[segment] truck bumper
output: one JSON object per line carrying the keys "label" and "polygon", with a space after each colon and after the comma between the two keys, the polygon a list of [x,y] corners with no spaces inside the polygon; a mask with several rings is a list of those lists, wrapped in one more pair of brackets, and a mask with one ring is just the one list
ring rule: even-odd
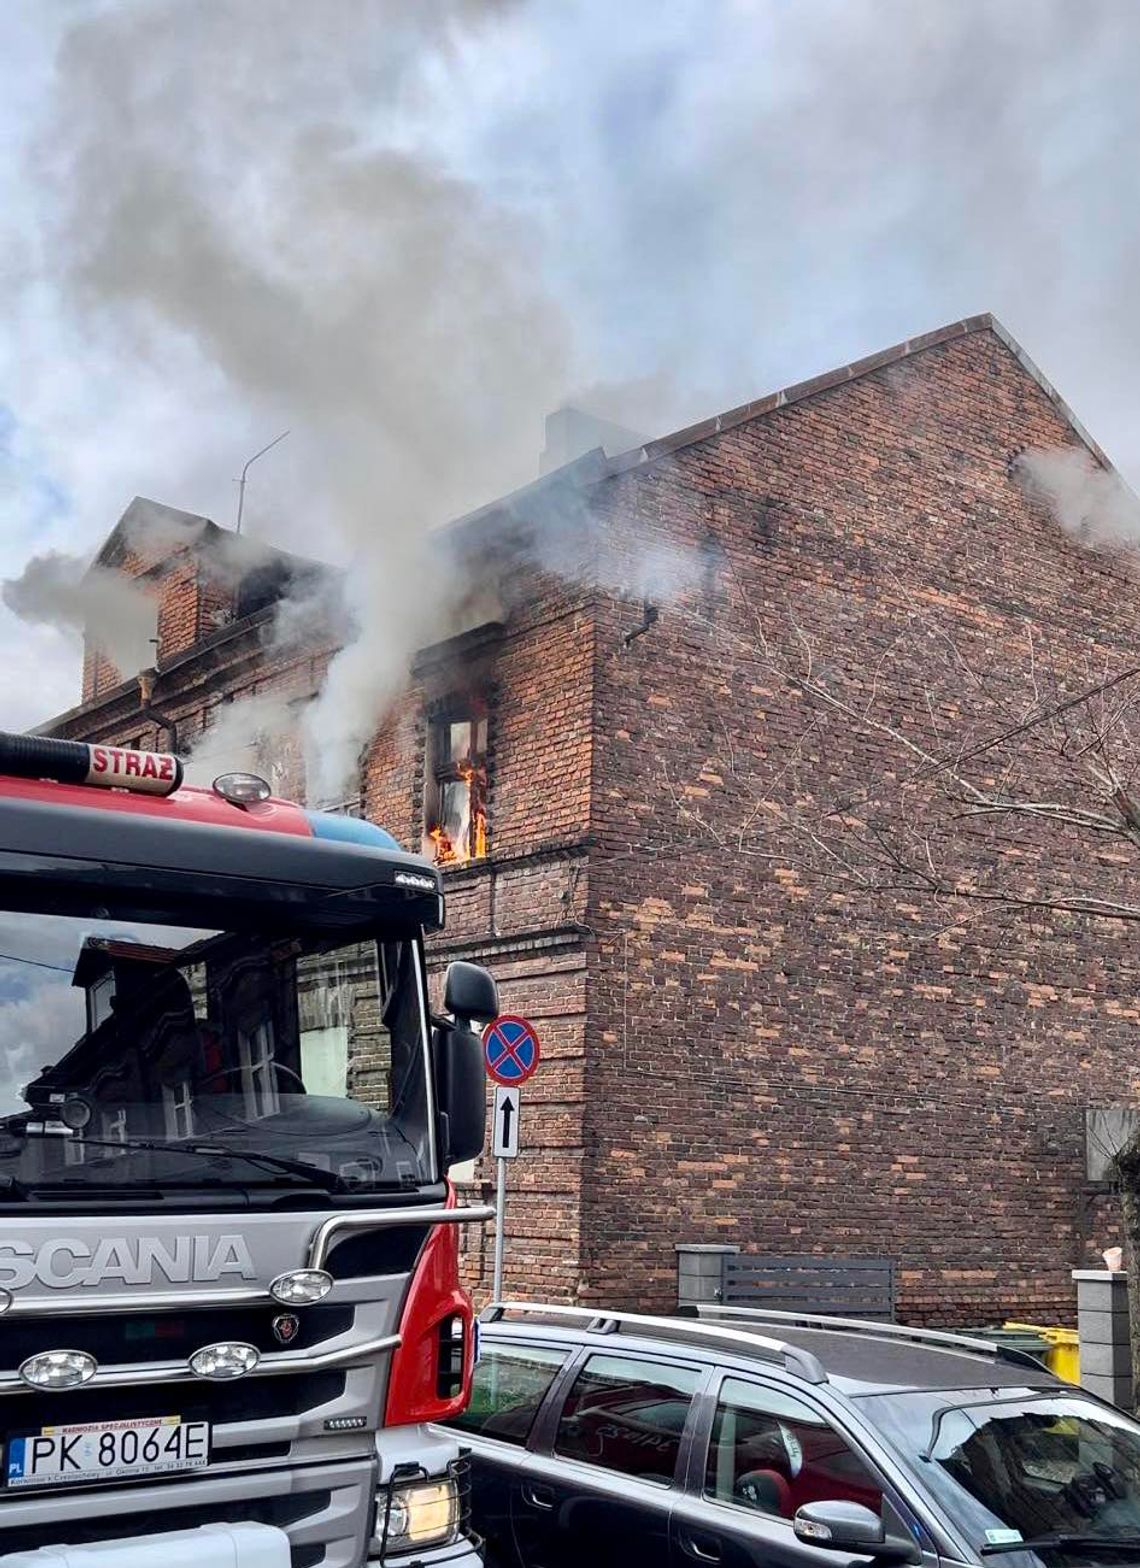
{"label": "truck bumper", "polygon": [[198,1568],[206,1562],[232,1568],[290,1568],[291,1553],[288,1537],[279,1529],[257,1524],[216,1524],[182,1531],[72,1546],[54,1546],[0,1556],[0,1568]]}
{"label": "truck bumper", "polygon": [[[171,1558],[153,1555],[156,1536],[194,1532],[204,1521],[233,1527],[257,1523],[272,1526],[285,1535],[292,1550],[308,1555],[323,1550],[323,1568],[360,1568],[367,1560],[375,1491],[376,1460],[372,1457],[296,1470],[284,1467],[148,1485],[92,1491],[0,1495],[0,1568],[60,1568],[60,1546],[71,1541],[97,1545],[124,1542],[123,1564],[136,1568],[136,1558],[126,1556],[125,1547],[150,1548],[152,1556],[138,1558],[137,1568],[172,1568]],[[212,1558],[200,1554],[194,1568],[228,1562],[220,1550]],[[99,1559],[74,1559],[85,1568]],[[244,1559],[237,1558],[233,1568],[247,1568]]]}
{"label": "truck bumper", "polygon": [[[281,1531],[264,1525],[210,1525],[196,1529],[68,1547],[55,1546],[12,1554],[0,1554],[0,1568],[201,1568],[202,1563],[228,1568],[290,1568],[291,1555],[288,1537]],[[376,1568],[483,1568],[483,1557],[470,1541],[464,1540],[445,1547],[368,1561]]]}

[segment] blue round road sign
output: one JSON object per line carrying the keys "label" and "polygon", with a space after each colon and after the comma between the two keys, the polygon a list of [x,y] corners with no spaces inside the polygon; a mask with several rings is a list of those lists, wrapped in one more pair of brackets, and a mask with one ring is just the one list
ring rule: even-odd
{"label": "blue round road sign", "polygon": [[533,1025],[527,1020],[511,1015],[502,1015],[486,1027],[483,1034],[483,1042],[486,1070],[492,1080],[505,1086],[517,1086],[529,1079],[537,1068],[540,1055],[539,1039]]}

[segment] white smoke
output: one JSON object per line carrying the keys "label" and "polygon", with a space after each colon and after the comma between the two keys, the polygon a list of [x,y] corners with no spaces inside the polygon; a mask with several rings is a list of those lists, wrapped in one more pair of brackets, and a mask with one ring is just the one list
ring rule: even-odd
{"label": "white smoke", "polygon": [[156,599],[141,586],[112,569],[55,551],[32,557],[18,577],[3,582],[0,595],[10,610],[29,623],[50,625],[81,638],[85,634],[92,644],[103,651],[125,679],[155,663]]}
{"label": "white smoke", "polygon": [[[289,741],[297,739],[298,701],[287,693],[266,692],[220,704],[212,710],[210,725],[192,745],[186,768],[187,781],[193,784],[207,785],[221,773],[238,771],[269,775],[273,773],[275,759],[280,759]],[[286,781],[282,778],[269,777],[275,793],[285,793]]]}
{"label": "white smoke", "polygon": [[1046,450],[1029,450],[1017,457],[1016,474],[1030,494],[1047,505],[1063,529],[1090,547],[1140,547],[1140,501],[1117,473],[1100,465],[1085,448],[1066,447]]}

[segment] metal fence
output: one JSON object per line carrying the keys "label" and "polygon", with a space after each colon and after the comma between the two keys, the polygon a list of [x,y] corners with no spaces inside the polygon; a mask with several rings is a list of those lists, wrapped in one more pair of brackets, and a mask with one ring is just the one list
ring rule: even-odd
{"label": "metal fence", "polygon": [[818,1256],[778,1257],[725,1254],[721,1260],[720,1301],[727,1305],[759,1307],[777,1310],[824,1313],[837,1316],[895,1321],[895,1265],[892,1259],[877,1257],[832,1257]]}

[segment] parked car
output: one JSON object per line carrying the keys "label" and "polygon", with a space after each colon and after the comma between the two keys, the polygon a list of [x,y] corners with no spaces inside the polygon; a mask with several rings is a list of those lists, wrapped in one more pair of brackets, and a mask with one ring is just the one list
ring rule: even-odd
{"label": "parked car", "polygon": [[475,1529],[485,1538],[487,1568],[837,1568],[854,1556],[923,1568],[1001,1563],[1001,1568],[1140,1562],[1140,1425],[1121,1411],[1056,1379],[1029,1355],[979,1340],[878,1323],[718,1308],[714,1317],[674,1319],[530,1305],[491,1308],[480,1324],[481,1353],[469,1410],[448,1423],[471,1449]]}

